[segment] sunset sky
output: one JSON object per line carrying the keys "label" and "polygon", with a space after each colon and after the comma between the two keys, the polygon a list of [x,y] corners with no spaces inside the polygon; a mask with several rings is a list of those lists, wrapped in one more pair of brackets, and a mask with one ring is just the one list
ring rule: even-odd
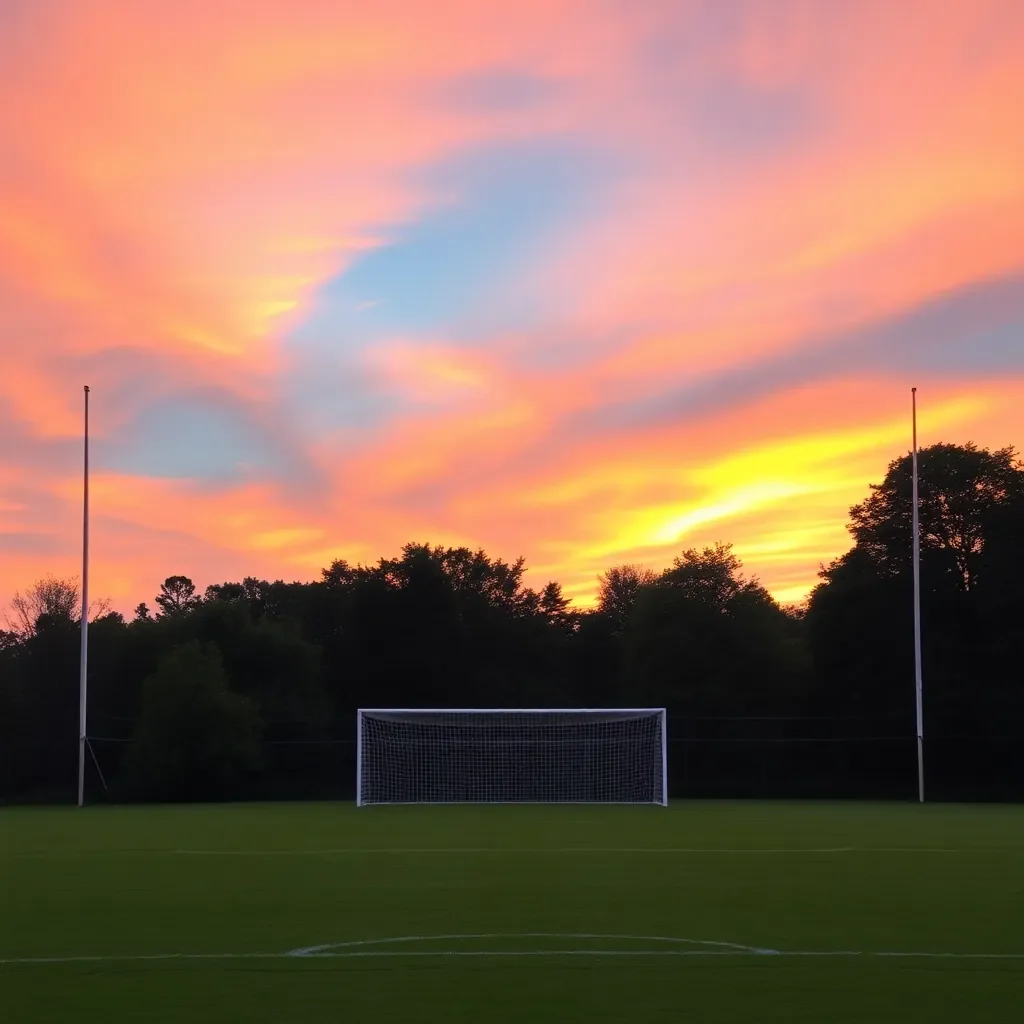
{"label": "sunset sky", "polygon": [[622,561],[663,568],[681,548],[726,540],[782,602],[804,598],[821,564],[847,548],[846,511],[909,445],[910,386],[919,387],[921,440],[1024,445],[1024,4],[1019,0],[517,0],[510,4],[435,0],[0,0],[0,603],[42,575],[80,572],[82,385],[92,386],[93,591],[127,613],[173,573],[207,584],[246,576],[311,580],[334,558],[373,562],[411,540],[484,547],[492,555],[526,558],[534,585],[555,577],[581,605],[591,601],[599,572]]}

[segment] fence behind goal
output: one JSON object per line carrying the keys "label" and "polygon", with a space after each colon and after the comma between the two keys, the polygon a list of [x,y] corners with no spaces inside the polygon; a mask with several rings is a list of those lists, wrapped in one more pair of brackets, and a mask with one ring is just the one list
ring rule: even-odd
{"label": "fence behind goal", "polygon": [[[668,748],[667,761],[668,790],[671,798],[822,799],[917,800],[916,742],[912,722],[876,717],[697,717],[670,714],[667,721]],[[260,769],[226,792],[212,788],[200,794],[203,799],[292,800],[352,800],[356,799],[357,715],[352,713],[329,721],[270,721],[263,737]],[[987,735],[933,733],[925,739],[926,784],[930,800],[1024,802],[1024,736],[1015,722],[1002,722]],[[87,794],[90,802],[135,800],[125,758],[136,724],[134,719],[95,715],[90,740],[105,780],[100,779],[91,760],[87,764]],[[18,789],[19,777],[0,766],[0,801],[64,802],[75,798],[78,754],[72,745],[62,756],[45,760],[45,786]]]}
{"label": "fence behind goal", "polygon": [[666,719],[665,709],[360,709],[357,714],[357,804],[436,803],[620,803],[667,804]]}

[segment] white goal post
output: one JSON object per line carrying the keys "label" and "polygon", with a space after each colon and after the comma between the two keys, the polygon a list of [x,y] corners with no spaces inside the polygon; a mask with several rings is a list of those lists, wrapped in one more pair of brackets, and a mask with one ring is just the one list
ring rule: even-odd
{"label": "white goal post", "polygon": [[667,741],[665,708],[637,709],[358,709],[357,717],[356,805],[378,804],[481,803],[606,803],[667,805]]}

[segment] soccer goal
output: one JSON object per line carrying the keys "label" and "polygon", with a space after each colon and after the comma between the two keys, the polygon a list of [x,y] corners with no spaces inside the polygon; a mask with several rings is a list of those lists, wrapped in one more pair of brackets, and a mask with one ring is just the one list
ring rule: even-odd
{"label": "soccer goal", "polygon": [[491,803],[614,803],[667,804],[666,712],[662,709],[429,709],[359,709],[357,731],[357,804]]}

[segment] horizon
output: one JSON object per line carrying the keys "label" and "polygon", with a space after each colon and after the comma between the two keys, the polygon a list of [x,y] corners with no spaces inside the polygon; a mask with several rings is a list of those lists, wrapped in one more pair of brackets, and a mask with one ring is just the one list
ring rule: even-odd
{"label": "horizon", "polygon": [[0,175],[0,607],[39,578],[81,574],[82,385],[91,387],[91,593],[126,614],[171,575],[189,576],[198,588],[246,577],[311,581],[336,558],[370,564],[412,542],[479,548],[508,561],[525,556],[531,587],[556,579],[576,606],[591,604],[600,572],[626,562],[663,570],[681,550],[725,541],[781,604],[801,603],[824,565],[851,547],[846,514],[911,446],[911,387],[917,387],[919,442],[1018,448],[1024,436],[1024,69],[1024,6],[1014,1],[802,4],[709,0],[690,4],[526,3],[488,12],[471,3],[380,3],[371,9],[277,0],[168,9],[120,0],[41,0],[0,9],[0,52],[11,86],[0,99],[7,158]]}
{"label": "horizon", "polygon": [[[475,548],[469,545],[439,545],[428,539],[405,541],[395,551],[383,553],[378,557],[365,562],[352,563],[352,567],[372,569],[387,559],[400,559],[406,547],[423,545],[438,550],[447,549],[483,550],[489,558],[512,564],[521,556]],[[195,585],[195,597],[205,600],[210,599],[207,589],[220,585],[243,582],[247,578],[256,578],[268,583],[307,584],[321,582],[322,572],[306,579],[286,579],[282,577],[253,577],[251,573],[243,573],[233,580],[196,581],[186,574],[174,573],[173,577],[184,575]],[[127,622],[138,609],[139,605],[132,607],[120,606],[106,595],[96,593],[90,587],[89,602],[89,621],[111,612],[121,614]],[[754,573],[750,572],[731,541],[720,539],[698,547],[680,547],[672,559],[691,550],[708,552],[723,543],[739,558],[741,577],[764,587],[764,581]],[[806,608],[813,589],[821,580],[820,570],[806,593],[801,592],[795,600],[787,600],[765,587],[773,599],[781,608],[799,612]],[[595,610],[598,606],[596,593],[600,577],[595,582],[594,595],[588,594],[583,600],[568,598],[570,606],[579,611]],[[80,596],[81,573],[62,576],[50,574],[32,582],[48,581],[74,585]],[[141,599],[140,603],[146,605],[149,614],[159,617],[160,612],[151,607],[169,577],[165,577],[154,583],[152,596]],[[538,591],[551,580],[530,579],[534,574],[528,563],[524,567],[525,586],[531,586]],[[926,456],[929,448],[945,447],[949,442],[938,441],[931,445],[919,447],[919,454]],[[615,567],[638,567],[645,570],[653,567],[640,563],[628,563],[616,562]],[[850,534],[846,548],[836,554],[837,558],[854,547],[855,539]],[[1009,445],[1018,466],[1024,465],[1020,452]],[[969,441],[952,447],[987,449]],[[653,571],[659,574],[672,568],[672,560]],[[909,451],[890,461],[889,466],[911,455]],[[5,614],[9,625],[14,625],[8,608]],[[864,495],[865,499],[876,482],[871,481]],[[326,572],[332,567],[330,561],[321,568]],[[829,562],[822,562],[819,569],[827,568]],[[844,521],[844,527],[849,535],[849,525]],[[879,476],[880,483],[886,474]]]}

